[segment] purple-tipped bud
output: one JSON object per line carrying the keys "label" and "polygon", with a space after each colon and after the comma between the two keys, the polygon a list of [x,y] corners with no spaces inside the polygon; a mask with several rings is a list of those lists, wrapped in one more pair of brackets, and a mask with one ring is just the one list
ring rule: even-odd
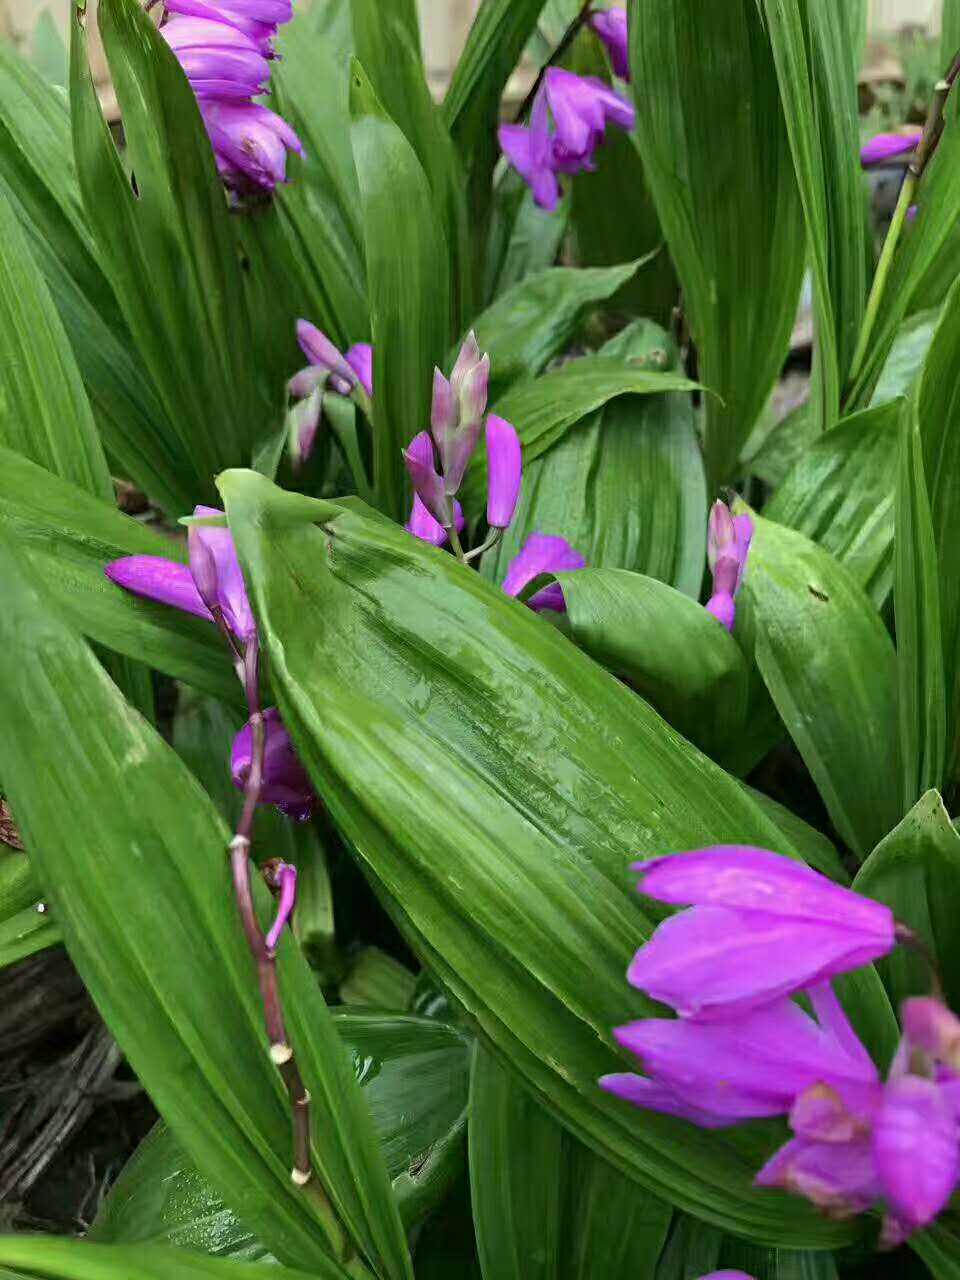
{"label": "purple-tipped bud", "polygon": [[608,122],[630,132],[635,127],[636,115],[633,105],[596,77],[582,77],[558,67],[549,67],[544,80],[548,104],[555,124],[553,164],[558,171],[576,173],[593,167],[593,153],[603,139]]}
{"label": "purple-tipped bud", "polygon": [[482,426],[482,417],[461,426],[438,442],[446,494],[451,497],[458,492],[467,468],[476,449]]}
{"label": "purple-tipped bud", "polygon": [[956,1071],[960,1071],[960,1019],[939,1000],[933,997],[914,997],[904,1001],[901,1011],[903,1029],[909,1043],[936,1061],[944,1064]]}
{"label": "purple-tipped bud", "polygon": [[434,438],[439,444],[455,432],[459,422],[459,407],[457,397],[450,382],[445,378],[440,370],[435,368],[434,377],[431,416],[431,428]]}
{"label": "purple-tipped bud", "polygon": [[733,596],[727,592],[720,592],[713,595],[705,606],[706,610],[720,622],[729,632],[733,631],[736,613],[736,608]]}
{"label": "purple-tipped bud", "polygon": [[461,388],[467,375],[481,360],[481,353],[475,332],[471,330],[462,344],[457,360],[452,371],[450,381],[455,397],[459,398]]}
{"label": "purple-tipped bud", "polygon": [[634,864],[641,877],[637,890],[660,901],[694,908],[667,919],[637,953],[628,972],[629,981],[655,999],[671,1005],[684,1017],[721,1017],[768,1003],[880,958],[896,946],[894,918],[888,907],[836,884],[805,865],[765,850],[744,846],[718,846]]}
{"label": "purple-tipped bud", "polygon": [[922,138],[922,129],[917,128],[896,132],[889,132],[876,135],[863,146],[860,153],[861,165],[865,168],[881,165],[889,159],[905,155],[916,148]]}
{"label": "purple-tipped bud", "polygon": [[725,503],[717,501],[711,509],[708,525],[707,555],[709,565],[713,573],[713,594],[706,608],[729,631],[733,630],[735,618],[735,597],[741,586],[754,531],[753,519],[747,514],[734,516]]}
{"label": "purple-tipped bud", "polygon": [[487,417],[486,434],[489,479],[488,485],[487,522],[493,528],[507,528],[513,519],[519,498],[522,475],[522,456],[519,438],[515,429],[510,423],[496,415],[492,414]]}
{"label": "purple-tipped bud", "polygon": [[[274,804],[290,817],[302,821],[309,817],[318,801],[308,775],[297,757],[293,744],[276,708],[269,708],[263,714],[265,742],[263,777],[259,800],[261,804]],[[231,765],[234,785],[242,791],[246,786],[252,761],[253,735],[249,722],[236,736],[233,743]]]}
{"label": "purple-tipped bud", "polygon": [[304,464],[312,454],[322,414],[323,394],[321,387],[317,387],[312,393],[291,408],[287,417],[287,430],[293,464],[298,467]]}
{"label": "purple-tipped bud", "polygon": [[468,371],[460,385],[459,394],[460,422],[465,425],[481,421],[486,410],[489,387],[490,363],[489,355],[484,354],[480,360]]}
{"label": "purple-tipped bud", "polygon": [[120,558],[105,565],[104,573],[111,581],[133,594],[195,615],[212,622],[213,618],[197,589],[191,570],[187,566],[162,557],[139,555]]}
{"label": "purple-tipped bud", "polygon": [[356,375],[367,396],[373,398],[373,364],[374,356],[373,347],[368,343],[356,343],[346,353],[346,361]]}
{"label": "purple-tipped bud", "polygon": [[430,514],[445,528],[449,528],[451,523],[451,510],[443,479],[436,470],[432,437],[429,432],[420,432],[403,452],[403,457],[415,491]]}
{"label": "purple-tipped bud", "polygon": [[279,900],[276,918],[265,940],[268,952],[275,953],[284,928],[290,920],[296,903],[297,881],[297,869],[292,864],[281,863],[275,873],[279,888]]}
{"label": "purple-tipped bud", "polygon": [[[415,493],[410,517],[405,526],[406,530],[414,536],[435,546],[442,546],[449,540],[449,532],[430,513]],[[458,534],[464,529],[465,521],[461,504],[455,500],[453,504],[455,526]]]}
{"label": "purple-tipped bud", "polygon": [[310,322],[300,318],[296,325],[298,342],[311,365],[326,370],[331,377],[331,384],[334,390],[341,394],[349,394],[357,381],[357,375],[346,359],[326,335]]}
{"label": "purple-tipped bud", "polygon": [[[502,586],[503,591],[510,596],[518,596],[525,587],[540,575],[579,570],[586,567],[586,560],[564,538],[535,532],[529,535],[521,550],[511,562]],[[564,613],[566,609],[562,589],[558,583],[554,583],[537,592],[525,603],[535,611],[550,610]]]}
{"label": "purple-tipped bud", "polygon": [[288,383],[287,389],[290,396],[297,399],[307,398],[327,381],[329,375],[327,369],[320,366],[310,365],[291,377]]}
{"label": "purple-tipped bud", "polygon": [[592,11],[589,21],[591,27],[607,48],[614,72],[617,76],[626,81],[630,81],[628,22],[626,10],[619,8]]}

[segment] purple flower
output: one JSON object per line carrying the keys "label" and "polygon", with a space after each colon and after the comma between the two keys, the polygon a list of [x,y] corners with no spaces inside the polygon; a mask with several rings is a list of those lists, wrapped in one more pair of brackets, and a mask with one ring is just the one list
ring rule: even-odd
{"label": "purple flower", "polygon": [[452,510],[443,479],[436,467],[433,438],[429,432],[423,431],[417,435],[402,454],[416,494],[429,514],[447,531],[452,525]]}
{"label": "purple flower", "polygon": [[899,132],[882,133],[875,136],[862,147],[860,155],[861,163],[864,168],[880,165],[887,160],[913,151],[921,141],[922,129],[915,128]]}
{"label": "purple flower", "polygon": [[449,381],[435,368],[431,419],[431,431],[438,450],[441,470],[447,495],[451,497],[459,491],[467,467],[476,448],[487,403],[490,365],[489,356],[481,354],[475,335],[472,331],[463,343]]}
{"label": "purple flower", "polygon": [[299,345],[311,364],[292,378],[289,388],[292,395],[307,396],[325,379],[329,379],[330,390],[347,397],[360,385],[370,398],[373,393],[372,378],[373,348],[367,343],[355,344],[344,356],[325,334],[308,320],[297,320],[297,336]]}
{"label": "purple flower", "polygon": [[662,902],[693,907],[663,922],[633,959],[628,972],[628,981],[655,999],[673,1006],[683,1017],[716,1018],[758,1007],[889,954],[895,945],[895,921],[888,907],[832,882],[805,865],[769,851],[746,846],[717,846],[633,864],[642,875],[637,890]]}
{"label": "purple flower", "polygon": [[266,107],[252,103],[201,99],[200,107],[221,175],[228,184],[239,187],[253,185],[271,191],[279,184],[286,182],[286,157],[290,150],[303,155],[302,146],[296,134],[284,120]]}
{"label": "purple flower", "polygon": [[511,424],[499,416],[492,414],[487,418],[486,431],[489,476],[488,485],[487,522],[491,528],[507,528],[513,519],[519,498],[522,475],[522,452],[517,432]]}
{"label": "purple flower", "polygon": [[[189,567],[174,563],[162,557],[142,556],[124,557],[105,566],[106,576],[128,591],[214,621],[214,610],[220,613],[226,626],[239,640],[245,642],[256,636],[256,623],[247,595],[242,573],[229,529],[191,525],[188,537]],[[199,517],[223,517],[223,511],[198,505],[192,514]]]}
{"label": "purple flower", "polygon": [[[317,802],[316,796],[308,775],[297,757],[293,744],[276,708],[269,708],[263,713],[265,736],[263,779],[260,794],[260,804],[275,804],[289,817],[302,821],[310,817]],[[250,722],[235,737],[232,750],[231,766],[234,785],[241,790],[245,788],[251,766],[253,741]]]}
{"label": "purple flower", "polygon": [[939,1000],[931,997],[914,997],[905,1001],[902,1007],[902,1018],[904,1031],[911,1044],[937,1061],[956,1071],[960,1071],[960,1019]]}
{"label": "purple flower", "polygon": [[161,33],[176,54],[198,97],[248,98],[264,91],[270,79],[270,65],[253,39],[233,25],[206,18],[179,16],[167,22],[161,29]]}
{"label": "purple flower", "polygon": [[577,76],[560,68],[550,67],[533,105],[529,127],[518,125],[502,125],[498,135],[502,151],[531,188],[536,204],[549,211],[555,210],[559,199],[558,173],[574,174],[594,168],[593,153],[603,139],[608,123],[631,131],[635,124],[635,109],[598,78]]}
{"label": "purple flower", "polygon": [[[510,596],[518,596],[527,585],[540,575],[579,570],[586,567],[586,560],[562,537],[535,532],[529,535],[520,551],[511,563],[503,583],[503,591]],[[536,611],[547,609],[557,612],[565,612],[566,608],[562,590],[558,583],[553,583],[537,592],[525,603]]]}
{"label": "purple flower", "polygon": [[276,918],[265,938],[266,949],[271,955],[276,952],[283,929],[289,922],[296,904],[297,882],[297,868],[291,864],[281,862],[273,869],[273,881],[279,889],[279,900]]}
{"label": "purple flower", "polygon": [[[449,532],[428,511],[417,494],[415,493],[410,517],[404,528],[414,536],[435,546],[442,546],[449,540]],[[461,504],[455,500],[453,506],[455,526],[458,534],[464,529],[465,521]]]}
{"label": "purple flower", "polygon": [[596,10],[591,13],[589,21],[591,27],[607,48],[614,72],[617,76],[626,81],[630,80],[628,28],[627,10],[616,8]]}
{"label": "purple flower", "polygon": [[713,594],[705,607],[728,631],[732,631],[735,619],[735,597],[741,586],[754,530],[752,518],[746,514],[734,516],[724,502],[717,501],[711,510],[708,527],[708,562],[713,574]]}

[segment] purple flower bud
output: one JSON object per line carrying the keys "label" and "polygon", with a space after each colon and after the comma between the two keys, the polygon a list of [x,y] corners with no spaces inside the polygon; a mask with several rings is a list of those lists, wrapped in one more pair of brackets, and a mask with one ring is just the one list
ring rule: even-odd
{"label": "purple flower bud", "polygon": [[732,632],[734,627],[736,608],[733,596],[725,591],[713,595],[705,606],[706,610],[720,622],[728,631]]}
{"label": "purple flower bud", "polygon": [[190,568],[165,558],[146,555],[135,555],[121,558],[106,565],[104,571],[109,579],[131,593],[190,613],[210,621],[214,620],[198,591]]}
{"label": "purple flower bud", "polygon": [[488,486],[487,521],[492,528],[507,528],[513,519],[519,498],[522,475],[522,456],[520,442],[516,431],[510,423],[492,413],[487,419],[486,432],[489,477]]}
{"label": "purple flower bud", "polygon": [[465,375],[459,387],[459,395],[460,423],[466,425],[480,422],[486,410],[488,397],[490,366],[489,355],[485,354]]}
{"label": "purple flower bud", "polygon": [[897,132],[889,132],[876,135],[862,147],[860,155],[861,163],[864,168],[880,165],[887,160],[913,151],[921,141],[922,129],[915,128]]}
{"label": "purple flower bud", "polygon": [[372,397],[373,350],[369,344],[363,343],[353,345],[344,356],[328,337],[309,321],[301,319],[297,321],[297,337],[300,346],[310,363],[308,368],[299,372],[288,384],[291,395],[308,395],[323,377],[329,376],[330,390],[348,397],[358,384]]}
{"label": "purple flower bud", "polygon": [[350,347],[346,354],[346,361],[356,375],[367,396],[373,398],[373,366],[374,352],[370,343],[357,343]]}
{"label": "purple flower bud", "polygon": [[[527,585],[540,575],[579,570],[586,567],[586,560],[562,537],[535,532],[529,535],[520,551],[510,564],[502,588],[507,595],[518,596]],[[526,604],[536,611],[547,609],[557,612],[565,612],[566,608],[562,590],[558,583],[554,583],[538,591]]]}
{"label": "purple flower bud", "polygon": [[266,936],[265,941],[268,952],[272,954],[276,951],[283,929],[290,920],[296,903],[297,881],[297,868],[291,864],[281,863],[274,874],[279,884],[280,895],[277,914],[274,923]]}
{"label": "purple flower bud", "polygon": [[[274,56],[272,42],[276,32],[275,20],[260,20],[235,13],[231,5],[229,9],[222,3],[211,0],[171,0],[166,6],[169,13],[202,18],[233,27],[248,36],[262,55],[269,58]],[[273,6],[274,10],[284,11],[290,7],[283,4]],[[288,21],[292,13],[288,12],[286,16],[276,21]],[[268,12],[270,6],[264,6]]]}
{"label": "purple flower bud", "polygon": [[714,1018],[757,1007],[889,954],[895,945],[894,920],[889,908],[836,884],[802,864],[771,852],[746,846],[719,846],[638,863],[633,868],[641,872],[639,892],[670,904],[693,904],[693,909],[667,919],[637,953],[628,972],[629,981],[655,999],[673,1006],[681,1015]]}
{"label": "purple flower bud", "polygon": [[443,479],[436,470],[433,441],[429,432],[424,431],[418,434],[402,454],[415,491],[430,514],[445,528],[450,528],[450,506]]}
{"label": "purple flower bud", "polygon": [[626,81],[630,81],[628,22],[626,10],[619,8],[592,11],[589,21],[591,27],[607,48],[615,75]]}
{"label": "purple flower bud", "polygon": [[267,108],[254,103],[235,103],[213,100],[202,100],[200,106],[221,174],[227,182],[237,186],[252,184],[272,191],[278,183],[286,182],[286,157],[289,150],[303,155],[303,149],[298,137],[286,122]]}
{"label": "purple flower bud", "polygon": [[713,574],[713,592],[706,608],[727,630],[732,632],[735,619],[735,597],[741,586],[754,530],[753,521],[748,514],[734,516],[724,502],[717,501],[711,510],[708,525],[708,541],[707,546],[708,562]]}
{"label": "purple flower bud", "polygon": [[[190,554],[190,565],[198,591],[210,610],[219,609],[228,628],[239,640],[246,641],[256,635],[256,623],[249,601],[231,533],[228,528],[191,525],[188,534],[188,547]],[[221,517],[225,514],[217,509],[199,506],[194,509],[194,516]]]}
{"label": "purple flower bud", "polygon": [[315,365],[309,365],[290,378],[287,389],[290,396],[299,399],[307,398],[327,381],[330,372],[325,368]]}
{"label": "purple flower bud", "polygon": [[[309,817],[318,801],[308,775],[297,757],[293,744],[276,708],[269,708],[263,713],[265,744],[263,779],[260,794],[260,804],[274,804],[290,817],[302,821]],[[252,761],[253,737],[249,721],[235,737],[232,750],[231,768],[234,785],[241,790],[245,788]]]}
{"label": "purple flower bud", "polygon": [[882,1104],[874,1121],[872,1150],[881,1187],[889,1207],[884,1233],[885,1241],[891,1245],[902,1241],[919,1228],[929,1225],[946,1205],[952,1194],[960,1172],[960,1134],[955,1114],[936,1082],[908,1074],[885,1084]]}
{"label": "purple flower bud", "polygon": [[[423,504],[418,495],[415,494],[410,518],[405,526],[406,530],[414,536],[435,546],[442,546],[449,540],[449,533],[430,513]],[[465,521],[461,504],[455,500],[453,504],[455,526],[458,534],[464,529]]]}
{"label": "purple flower bud", "polygon": [[901,1011],[904,1032],[910,1044],[935,1060],[945,1064],[956,1071],[960,1071],[960,1019],[939,1000],[932,997],[913,997],[904,1002]]}
{"label": "purple flower bud", "polygon": [[554,162],[562,171],[575,173],[592,166],[593,152],[602,140],[609,122],[627,131],[633,131],[636,121],[635,110],[631,103],[622,98],[597,77],[581,77],[558,67],[549,67],[544,81],[548,103],[555,123]]}
{"label": "purple flower bud", "polygon": [[311,393],[290,409],[287,418],[287,426],[293,463],[295,467],[303,466],[312,454],[322,414],[323,398],[322,390],[318,385]]}
{"label": "purple flower bud", "polygon": [[469,373],[481,362],[482,355],[475,332],[471,330],[463,342],[458,357],[451,374],[450,383],[454,396],[459,399],[464,381]]}
{"label": "purple flower bud", "polygon": [[549,212],[556,211],[560,196],[559,182],[554,168],[553,141],[549,125],[549,110],[545,93],[542,88],[533,105],[530,127],[518,125],[501,125],[498,135],[500,146],[507,158],[531,189],[536,205]]}
{"label": "purple flower bud", "polygon": [[459,422],[459,407],[456,395],[451,384],[443,375],[439,369],[434,369],[434,377],[431,416],[431,428],[434,439],[439,443],[455,431]]}

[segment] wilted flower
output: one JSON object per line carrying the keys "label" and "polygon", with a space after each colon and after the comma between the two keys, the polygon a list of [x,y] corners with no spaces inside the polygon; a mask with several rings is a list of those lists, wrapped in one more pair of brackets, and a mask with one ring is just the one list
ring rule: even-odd
{"label": "wilted flower", "polygon": [[705,607],[728,631],[732,631],[735,619],[735,597],[741,585],[754,530],[752,518],[746,514],[734,516],[725,503],[717,501],[711,509],[708,528],[708,562],[713,574],[713,594]]}
{"label": "wilted flower", "polygon": [[[503,583],[503,591],[510,596],[518,596],[525,587],[540,575],[579,570],[587,566],[585,560],[563,537],[536,532],[529,535],[520,551],[511,563]],[[525,603],[536,612],[547,609],[557,612],[565,612],[566,608],[562,590],[558,583],[553,583],[537,592]]]}
{"label": "wilted flower", "polygon": [[[297,756],[291,739],[276,708],[269,708],[263,713],[265,744],[262,781],[259,800],[263,804],[274,804],[290,817],[302,822],[310,817],[316,804],[316,796],[308,775]],[[246,786],[252,761],[253,735],[249,721],[235,737],[232,749],[231,768],[234,785],[242,791]]]}
{"label": "wilted flower", "polygon": [[492,414],[487,418],[486,437],[488,461],[488,487],[487,522],[490,527],[504,529],[510,525],[516,510],[522,478],[522,452],[517,432],[511,424],[499,416]]}
{"label": "wilted flower", "polygon": [[916,128],[897,132],[881,133],[870,139],[861,149],[860,157],[862,166],[866,168],[882,165],[885,161],[912,152],[920,142],[923,130]]}
{"label": "wilted flower", "polygon": [[615,74],[626,82],[630,80],[628,29],[627,14],[625,9],[615,8],[594,10],[590,16],[589,25],[606,46]]}
{"label": "wilted flower", "polygon": [[[105,566],[106,576],[130,592],[214,621],[214,610],[221,615],[225,625],[236,638],[245,642],[256,635],[256,623],[247,595],[242,574],[229,528],[191,525],[188,536],[189,568],[162,557],[140,555],[121,558]],[[223,511],[198,505],[193,512],[195,517],[223,517]]]}
{"label": "wilted flower", "polygon": [[174,15],[160,27],[161,34],[175,54],[195,92],[222,179],[236,189],[259,188],[270,191],[286,180],[287,151],[304,152],[296,134],[277,114],[251,100],[268,89],[276,24],[290,20],[292,10],[289,0],[174,0],[165,8]]}
{"label": "wilted flower", "polygon": [[629,131],[635,127],[634,107],[598,78],[578,76],[557,67],[549,67],[532,108],[530,126],[502,125],[499,132],[500,145],[507,157],[531,188],[537,204],[548,210],[555,209],[559,199],[558,173],[574,174],[594,168],[593,153],[603,139],[607,125],[612,124]]}
{"label": "wilted flower", "polygon": [[667,919],[637,953],[628,972],[629,981],[655,999],[670,1004],[685,1016],[718,1017],[754,1008],[880,958],[895,948],[895,921],[888,907],[832,882],[804,864],[761,849],[745,846],[717,846],[633,864],[640,873],[639,891],[662,902],[693,907]]}

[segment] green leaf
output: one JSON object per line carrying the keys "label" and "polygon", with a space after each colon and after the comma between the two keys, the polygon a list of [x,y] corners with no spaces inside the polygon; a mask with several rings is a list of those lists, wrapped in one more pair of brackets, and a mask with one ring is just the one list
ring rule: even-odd
{"label": "green leaf", "polygon": [[93,494],[113,501],[113,491],[107,466],[82,382],[53,302],[9,203],[0,189],[0,442]]}
{"label": "green leaf", "polygon": [[[929,273],[944,271],[943,256],[960,218],[960,96],[951,93],[945,108],[945,126],[933,157],[924,173],[918,192],[918,216],[904,233],[885,288],[869,349],[847,398],[848,409],[863,408],[868,404],[902,325]],[[921,300],[924,306],[930,307],[932,301],[927,293]]]}
{"label": "green leaf", "polygon": [[60,929],[47,910],[40,912],[34,904],[0,921],[0,969],[37,953],[62,941]]}
{"label": "green leaf", "polygon": [[442,113],[448,129],[467,155],[483,134],[493,132],[499,117],[500,106],[507,83],[536,25],[545,0],[482,0],[443,102]]}
{"label": "green leaf", "polygon": [[164,446],[174,456],[181,510],[212,494],[212,478],[224,465],[248,460],[277,407],[264,398],[246,300],[237,236],[192,89],[171,50],[136,0],[104,0],[97,17],[123,116],[126,150],[137,192],[126,177],[99,105],[87,63],[86,35],[79,17],[73,21],[71,96],[75,149],[83,199],[102,260],[138,349],[153,378],[168,420]]}
{"label": "green leaf", "polygon": [[719,1264],[724,1237],[721,1231],[685,1214],[676,1214],[672,1225],[669,1238],[658,1262],[656,1280],[701,1280],[708,1270],[713,1272]]}
{"label": "green leaf", "polygon": [[[15,740],[0,742],[0,774],[73,960],[110,1029],[156,1105],[194,1161],[278,1259],[317,1268],[329,1254],[329,1209],[312,1192],[296,1189],[289,1176],[290,1105],[269,1057],[252,961],[239,928],[226,857],[228,830],[187,770],[151,727],[131,709],[81,641],[60,621],[48,598],[26,583],[6,542],[0,548],[6,594],[0,637],[0,710],[6,722],[22,723]],[[314,1166],[350,1235],[387,1278],[410,1276],[403,1233],[365,1105],[314,979],[289,933],[281,943],[279,966],[289,1033],[314,1104]],[[50,803],[48,766],[52,750],[57,754],[57,804]],[[258,885],[259,907],[268,908],[266,889]]]}
{"label": "green leaf", "polygon": [[379,509],[396,520],[406,519],[408,489],[401,452],[429,421],[433,368],[442,363],[449,336],[449,275],[446,255],[440,251],[444,236],[435,215],[428,181],[409,142],[382,109],[360,64],[354,59],[351,75],[352,143],[361,192],[374,354],[374,479]]}
{"label": "green leaf", "polygon": [[42,582],[72,625],[98,644],[154,667],[229,702],[239,701],[239,688],[221,637],[210,623],[166,606],[136,597],[111,583],[103,574],[106,563],[126,555],[154,555],[184,563],[184,548],[14,453],[0,448],[0,529],[13,540],[32,573]]}
{"label": "green leaf", "polygon": [[839,417],[841,391],[853,360],[864,312],[866,295],[867,223],[859,164],[859,113],[856,84],[859,34],[847,9],[833,0],[762,0],[772,45],[783,107],[804,214],[813,275],[816,324],[816,353],[813,402],[820,431],[831,428]]}
{"label": "green leaf", "polygon": [[[5,1272],[9,1280],[133,1280],[232,1280],[264,1280],[261,1267],[214,1258],[206,1258],[183,1250],[139,1245],[131,1247],[90,1244],[83,1241],[59,1239],[48,1236],[0,1236],[0,1264],[18,1268],[17,1273]],[[329,1259],[322,1258],[312,1265],[311,1273],[278,1267],[270,1272],[271,1280],[348,1280],[349,1273]]]}
{"label": "green leaf", "polygon": [[764,811],[782,830],[789,844],[800,852],[807,863],[829,877],[844,885],[848,885],[850,878],[836,850],[830,840],[820,832],[777,801],[749,786],[750,795]]}
{"label": "green leaf", "polygon": [[722,1246],[720,1261],[724,1268],[749,1269],[749,1274],[757,1280],[837,1280],[838,1274],[836,1261],[833,1254],[828,1252],[776,1250],[763,1248],[732,1239],[727,1239]]}
{"label": "green leaf", "polygon": [[[644,359],[634,362],[603,355],[587,356],[569,363],[536,379],[519,384],[495,402],[491,410],[515,425],[521,441],[525,466],[557,444],[569,429],[610,400],[630,394],[644,395],[695,390],[697,385],[678,374],[654,371],[662,361],[662,354],[653,353]],[[460,496],[465,510],[470,514],[478,513],[486,501],[487,463],[485,443],[481,442],[468,471]],[[696,483],[696,462],[690,482]]]}
{"label": "green leaf", "polygon": [[457,150],[427,85],[419,44],[415,0],[404,0],[401,5],[384,6],[380,0],[352,0],[351,11],[356,57],[363,68],[382,107],[380,114],[393,121],[413,148],[429,184],[435,213],[443,230],[443,238],[434,242],[433,251],[449,270],[450,302],[448,339],[462,327],[471,312],[471,267],[464,171]]}
{"label": "green leaf", "polygon": [[[934,790],[928,791],[872,852],[854,880],[855,889],[888,905],[902,922],[915,931],[936,959],[943,979],[947,999],[953,1006],[960,997],[960,948],[957,943],[956,920],[960,902],[960,837],[953,827],[940,795]],[[927,963],[917,952],[901,946],[877,965],[896,1008],[907,995],[927,994],[931,987],[931,975]]]}
{"label": "green leaf", "polygon": [[6,919],[27,907],[36,904],[43,894],[28,856],[25,852],[7,847],[0,851],[0,918]]}
{"label": "green leaf", "polygon": [[[432,1020],[395,1015],[333,1012],[333,1023],[353,1060],[355,1074],[367,1100],[403,1218],[410,1225],[437,1203],[463,1164],[470,1047],[462,1032]],[[170,1130],[160,1121],[138,1147],[100,1209],[89,1235],[98,1242],[120,1244],[165,1244],[243,1260],[270,1260],[265,1248],[223,1201],[222,1194],[200,1175]]]}
{"label": "green leaf", "polygon": [[946,746],[946,708],[938,575],[938,562],[919,431],[912,417],[905,418],[900,448],[900,463],[896,500],[896,573],[894,585],[903,812],[909,810],[927,791],[943,786]]}
{"label": "green leaf", "polygon": [[393,957],[374,946],[364,948],[354,957],[347,975],[340,984],[340,996],[344,1004],[355,1006],[369,1006],[376,1009],[402,1009],[409,1008],[416,991],[417,979],[411,971]]}
{"label": "green leaf", "polygon": [[[614,1045],[611,1028],[655,1008],[622,977],[630,956],[652,927],[630,885],[626,866],[639,849],[650,855],[728,841],[794,850],[738,784],[668,728],[650,708],[531,611],[442,553],[384,521],[278,490],[253,472],[228,472],[219,481],[260,624],[280,710],[326,806],[406,937],[511,1067],[570,1131],[655,1195],[747,1236],[786,1246],[827,1248],[856,1234],[853,1224],[826,1223],[799,1199],[757,1192],[752,1178],[781,1135],[765,1129],[734,1129],[717,1141],[674,1120],[637,1111],[597,1089],[597,1077],[629,1061]],[[872,1016],[890,1017],[878,987],[859,1002]]]}
{"label": "green leaf", "polygon": [[896,700],[896,656],[883,623],[855,580],[833,557],[803,536],[773,522],[755,517],[756,529],[741,597],[755,631],[756,661],[777,710],[797,746],[839,833],[861,859],[894,825],[900,816]]}
{"label": "green leaf", "polygon": [[878,405],[911,393],[923,366],[940,318],[940,308],[936,307],[916,313],[903,323],[897,334],[873,394],[871,405]]}
{"label": "green leaf", "polygon": [[[543,455],[526,462],[520,503],[513,521],[496,548],[483,558],[483,572],[499,583],[529,534],[538,531],[564,536],[593,567],[632,569],[659,579],[694,597],[699,594],[705,563],[706,495],[702,461],[690,395],[677,393],[651,396],[625,396],[611,401],[579,423]],[[649,321],[637,321],[605,346],[600,355],[631,360],[661,360],[668,366],[675,349],[664,331]]]}
{"label": "green leaf", "polygon": [[960,1276],[960,1225],[955,1214],[945,1213],[929,1228],[912,1236],[910,1240],[910,1247],[927,1265],[934,1280],[958,1280]]}
{"label": "green leaf", "polygon": [[562,197],[554,211],[549,212],[537,207],[529,188],[512,169],[505,167],[495,189],[483,273],[483,298],[492,301],[528,277],[552,267],[558,257],[567,229],[571,205],[569,196]]}
{"label": "green leaf", "polygon": [[[947,712],[947,762],[952,774],[956,769],[960,720],[960,574],[956,559],[957,540],[960,535],[960,352],[960,282],[952,288],[945,304],[915,392],[915,415],[921,443],[926,484],[932,518],[936,560],[938,565],[940,618],[943,641],[943,665]],[[960,125],[953,131],[960,136]]]}
{"label": "green leaf", "polygon": [[794,529],[822,546],[846,568],[879,609],[889,594],[893,577],[894,501],[901,429],[904,407],[902,399],[851,415],[808,446],[764,509],[765,517]]}
{"label": "green leaf", "polygon": [[638,118],[637,137],[649,187],[682,286],[685,312],[698,353],[700,378],[717,396],[706,402],[705,445],[709,493],[733,474],[741,447],[765,403],[788,348],[804,266],[802,216],[773,59],[756,0],[729,0],[704,6],[699,0],[630,0],[631,63]]}
{"label": "green leaf", "polygon": [[635,1184],[566,1132],[489,1052],[478,1048],[471,1078],[470,1172],[474,1218],[483,1273],[487,1280],[653,1280],[657,1259],[669,1227],[673,1211],[660,1200],[640,1194]]}
{"label": "green leaf", "polygon": [[472,323],[481,349],[489,354],[491,363],[490,397],[494,401],[516,384],[539,374],[554,357],[565,350],[588,307],[608,299],[635,275],[639,264],[635,262],[608,268],[551,268],[523,279],[505,292]]}
{"label": "green leaf", "polygon": [[747,710],[748,668],[738,642],[698,603],[650,577],[617,569],[588,569],[556,575],[562,586],[573,640],[587,653],[616,675],[622,677],[674,727],[719,763],[727,761],[729,742],[741,733]]}

